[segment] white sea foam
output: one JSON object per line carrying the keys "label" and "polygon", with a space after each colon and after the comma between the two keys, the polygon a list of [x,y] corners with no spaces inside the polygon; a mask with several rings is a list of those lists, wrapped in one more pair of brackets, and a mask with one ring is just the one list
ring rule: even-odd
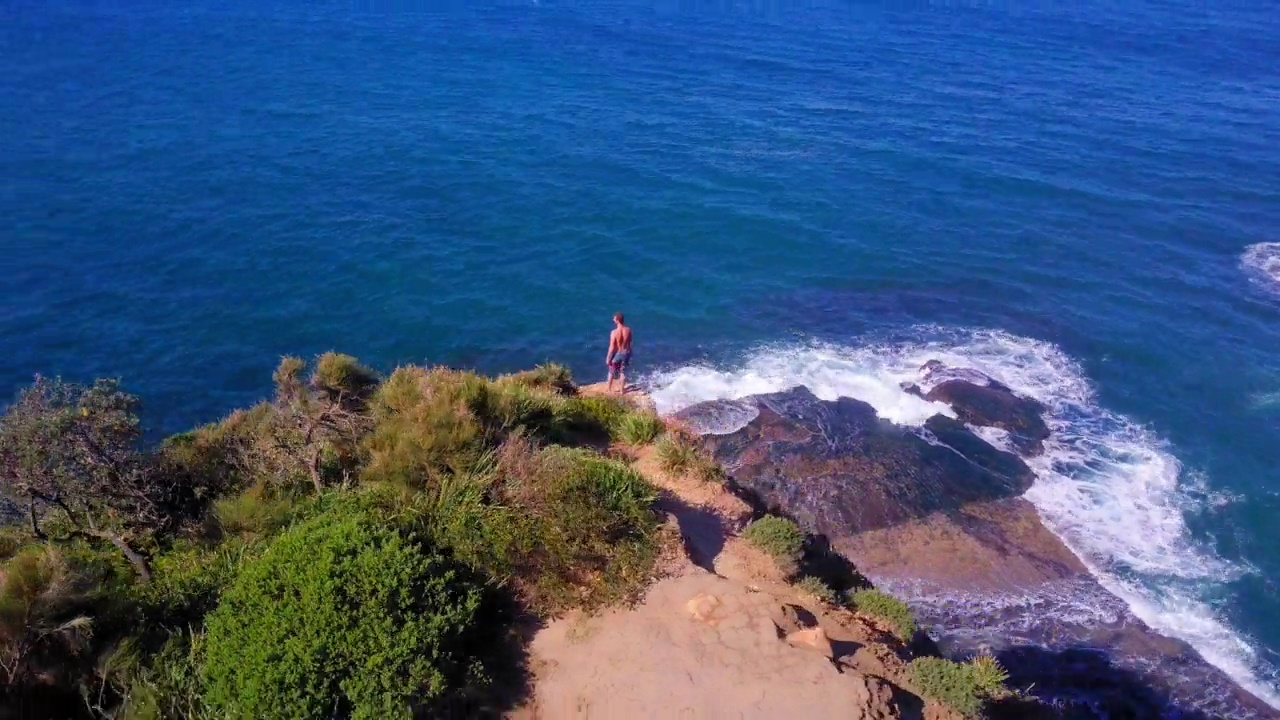
{"label": "white sea foam", "polygon": [[1280,284],[1280,243],[1259,243],[1247,247],[1241,257],[1241,266],[1257,280],[1270,284]]}
{"label": "white sea foam", "polygon": [[[648,379],[658,408],[668,413],[706,400],[729,399],[805,386],[820,398],[852,397],[870,403],[881,417],[900,424],[916,426],[938,411],[953,414],[949,408],[903,392],[900,382],[924,383],[918,368],[929,359],[979,370],[1021,394],[1045,402],[1052,435],[1040,457],[1026,458],[1038,478],[1025,497],[1035,505],[1047,527],[1065,541],[1107,589],[1124,600],[1134,613],[1157,631],[1189,642],[1203,657],[1271,705],[1280,708],[1276,669],[1269,667],[1249,641],[1233,630],[1204,598],[1211,589],[1248,571],[1218,558],[1190,537],[1183,513],[1197,498],[1179,487],[1182,467],[1160,438],[1126,418],[1099,406],[1092,387],[1077,364],[1053,345],[996,331],[953,331],[925,327],[918,342],[853,346],[819,344],[761,347],[737,367],[688,366],[661,372]],[[1004,448],[1008,445],[1001,433],[981,429],[980,435]],[[1276,246],[1276,272],[1280,278],[1280,245]]]}

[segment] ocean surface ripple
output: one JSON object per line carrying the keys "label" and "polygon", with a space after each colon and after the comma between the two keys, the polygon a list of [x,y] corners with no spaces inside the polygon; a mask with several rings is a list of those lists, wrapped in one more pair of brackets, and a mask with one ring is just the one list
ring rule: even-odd
{"label": "ocean surface ripple", "polygon": [[9,394],[41,372],[76,379],[119,375],[142,399],[154,439],[263,398],[278,356],[342,349],[383,368],[421,361],[506,371],[554,358],[597,380],[611,313],[623,308],[636,325],[636,368],[668,395],[739,392],[801,380],[816,393],[863,396],[894,421],[910,424],[932,409],[884,384],[918,351],[957,352],[1051,403],[1060,445],[1046,456],[1028,500],[1137,616],[1190,643],[1258,694],[1275,702],[1280,651],[1280,490],[1280,298],[1275,247],[1280,208],[1280,13],[1261,0],[1209,5],[1173,0],[1034,5],[610,2],[405,3],[392,0],[192,0],[181,3],[11,0],[0,7],[0,382]]}

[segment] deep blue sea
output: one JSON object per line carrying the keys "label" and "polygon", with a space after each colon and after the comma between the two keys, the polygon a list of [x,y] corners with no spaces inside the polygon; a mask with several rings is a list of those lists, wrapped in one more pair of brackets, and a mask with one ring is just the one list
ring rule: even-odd
{"label": "deep blue sea", "polygon": [[612,311],[625,310],[636,331],[636,371],[666,407],[805,384],[820,395],[860,397],[897,422],[918,422],[896,383],[931,356],[974,366],[1051,405],[1055,435],[1029,498],[1057,534],[1150,626],[1186,641],[1266,701],[1280,701],[1280,392],[1280,244],[1280,181],[1280,13],[1269,0],[868,4],[815,0],[446,3],[442,1],[326,0],[0,1],[0,392],[8,396],[38,372],[78,379],[117,375],[142,398],[153,435],[184,429],[265,397],[278,356],[342,349],[382,369],[422,361],[504,371],[560,359],[586,380],[599,380]]}

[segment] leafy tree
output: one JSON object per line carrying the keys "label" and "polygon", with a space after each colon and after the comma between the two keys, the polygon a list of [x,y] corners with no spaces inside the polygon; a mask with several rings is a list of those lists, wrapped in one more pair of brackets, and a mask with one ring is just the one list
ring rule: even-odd
{"label": "leafy tree", "polygon": [[367,410],[368,401],[379,384],[378,375],[350,356],[331,352],[318,356],[312,376],[304,381],[302,376],[307,364],[298,357],[284,357],[274,374],[276,389],[275,404],[283,419],[298,431],[290,451],[303,464],[317,492],[324,489],[326,451],[332,453],[345,485],[350,479],[355,466],[352,461],[359,449],[359,441],[370,428]]}
{"label": "leafy tree", "polygon": [[123,391],[115,380],[99,379],[89,387],[37,376],[35,384],[21,392],[0,420],[0,494],[26,510],[32,532],[41,539],[52,533],[105,540],[121,551],[144,579],[151,578],[148,563],[132,542],[135,533],[159,530],[172,523],[173,488],[141,450],[137,398]]}

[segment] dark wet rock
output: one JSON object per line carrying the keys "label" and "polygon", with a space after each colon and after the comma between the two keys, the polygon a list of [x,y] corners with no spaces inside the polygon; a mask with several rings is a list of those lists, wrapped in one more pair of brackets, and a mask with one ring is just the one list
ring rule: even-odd
{"label": "dark wet rock", "polygon": [[991,447],[957,421],[940,416],[930,420],[924,433],[879,419],[871,405],[845,397],[833,402],[821,401],[805,388],[797,389],[755,397],[758,416],[738,432],[705,438],[707,443],[732,475],[737,486],[756,495],[765,507],[776,507],[803,522],[806,528],[835,538],[884,527],[976,502],[1018,496],[1030,486],[1034,475],[1019,458]]}
{"label": "dark wet rock", "polygon": [[[748,403],[759,413],[738,431],[704,439],[730,472],[733,486],[748,494],[756,508],[775,508],[830,538],[831,546],[879,585],[910,602],[921,623],[937,637],[936,647],[918,647],[916,652],[962,658],[980,651],[992,651],[1010,670],[1014,687],[1035,686],[1035,693],[1061,709],[1063,718],[1233,718],[1275,718],[1278,714],[1203,659],[1187,644],[1157,634],[1090,576],[1087,568],[1041,521],[1034,507],[1020,496],[1034,479],[1022,459],[994,448],[970,431],[965,423],[996,426],[1042,442],[1042,407],[980,377],[937,379],[953,370],[936,366],[922,384],[945,394],[962,419],[934,416],[920,430],[900,427],[879,419],[870,405],[849,399],[825,403],[803,389],[742,400],[731,412],[739,416]],[[1011,701],[1007,707],[993,708],[993,718],[1055,717],[1029,714],[1038,707]],[[690,409],[691,417],[721,418],[727,414],[710,404]],[[1039,425],[1024,417],[1021,425],[1009,421],[1032,408]],[[916,642],[933,644],[921,633]]]}
{"label": "dark wet rock", "polygon": [[978,385],[968,380],[952,379],[935,386],[924,396],[927,400],[945,403],[953,408],[960,420],[971,425],[995,427],[1007,430],[1019,451],[1039,455],[1043,450],[1043,441],[1049,437],[1050,431],[1042,416],[1046,408],[1042,403],[1033,399],[1020,397],[1004,386],[994,385]]}
{"label": "dark wet rock", "polygon": [[969,368],[959,368],[948,366],[936,359],[929,361],[922,365],[919,371],[923,381],[930,386],[934,386],[950,380],[963,380],[982,387],[987,387],[998,390],[1011,391],[1007,386],[979,371]]}

